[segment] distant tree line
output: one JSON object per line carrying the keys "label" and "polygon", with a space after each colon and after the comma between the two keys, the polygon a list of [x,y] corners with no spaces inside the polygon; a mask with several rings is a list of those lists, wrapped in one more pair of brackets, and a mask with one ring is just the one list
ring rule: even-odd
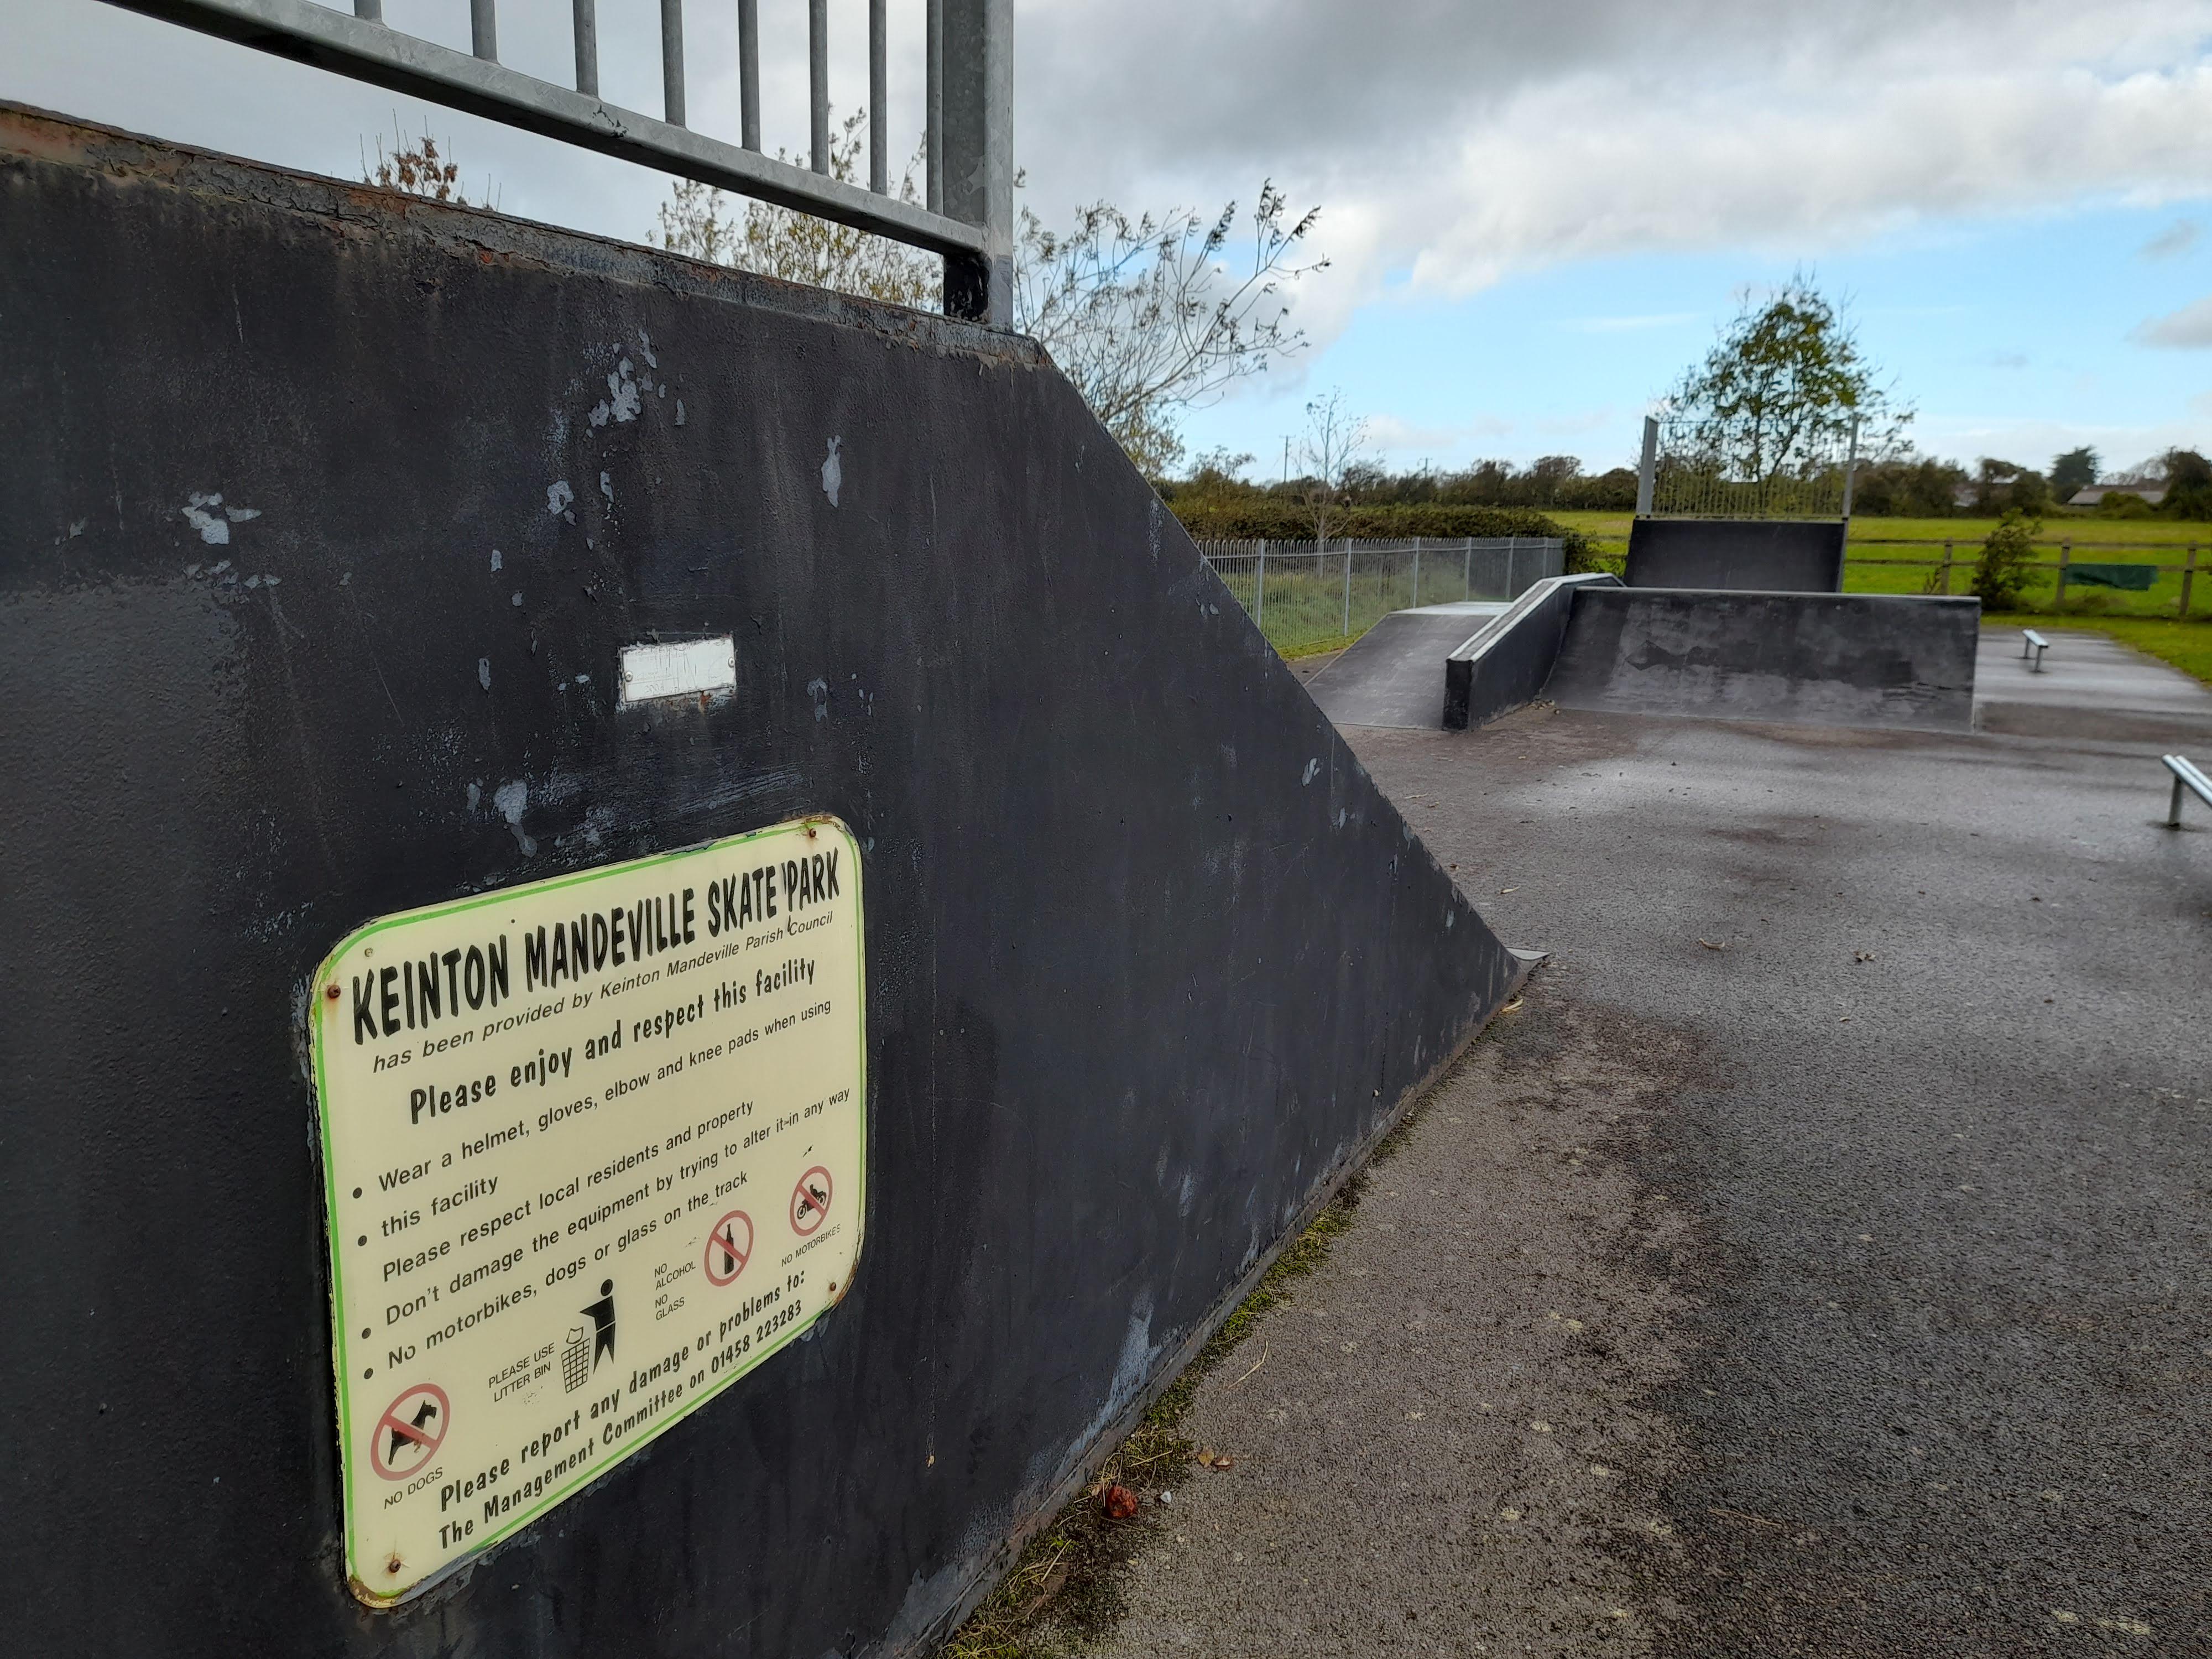
{"label": "distant tree line", "polygon": [[[1364,461],[1346,466],[1334,490],[1338,514],[1373,523],[1394,508],[1462,508],[1632,512],[1638,477],[1632,466],[1588,472],[1577,457],[1546,456],[1522,468],[1504,460],[1482,460],[1455,471],[1425,465],[1399,473]],[[2044,471],[1990,456],[1972,466],[1912,453],[1860,461],[1855,473],[1853,512],[1857,515],[1934,518],[1999,516],[2010,510],[2037,517],[2063,507],[2079,491],[2100,481],[2097,453],[2087,447],[2056,456]],[[1213,452],[1202,456],[1188,477],[1161,481],[1161,495],[1185,521],[1291,521],[1307,507],[1319,481],[1309,476],[1255,483],[1242,475],[1253,459]],[[2106,481],[2108,489],[2163,489],[2165,498],[2155,506],[2130,493],[2108,494],[2094,511],[2100,517],[2212,520],[2212,462],[2194,450],[2174,449]],[[1486,531],[1373,532],[1475,534]],[[1370,533],[1332,527],[1329,534]],[[1199,533],[1261,534],[1257,530]]]}
{"label": "distant tree line", "polygon": [[[1638,475],[1632,466],[1590,476],[1573,456],[1549,456],[1522,469],[1505,461],[1481,460],[1460,471],[1445,471],[1426,465],[1396,473],[1372,462],[1355,461],[1343,468],[1334,486],[1344,509],[1400,507],[1633,510]],[[1242,476],[1254,458],[1216,452],[1202,455],[1188,477],[1160,481],[1161,494],[1171,505],[1279,501],[1291,507],[1310,497],[1322,480],[1316,475],[1292,476],[1273,482],[1255,483]]]}

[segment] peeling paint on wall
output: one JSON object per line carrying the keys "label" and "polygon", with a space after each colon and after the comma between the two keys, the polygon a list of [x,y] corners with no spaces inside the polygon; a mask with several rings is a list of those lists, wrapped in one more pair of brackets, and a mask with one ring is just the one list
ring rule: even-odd
{"label": "peeling paint on wall", "polygon": [[537,842],[522,829],[521,819],[527,803],[528,793],[526,783],[520,779],[501,785],[494,793],[494,805],[507,823],[520,850],[526,856],[534,855],[538,849]]}
{"label": "peeling paint on wall", "polygon": [[841,437],[832,436],[829,441],[827,456],[821,467],[822,487],[832,507],[838,506],[842,484]]}
{"label": "peeling paint on wall", "polygon": [[180,514],[208,545],[227,545],[230,541],[230,526],[261,517],[259,509],[239,507],[223,507],[220,517],[212,509],[223,506],[223,495],[220,493],[193,492]]}

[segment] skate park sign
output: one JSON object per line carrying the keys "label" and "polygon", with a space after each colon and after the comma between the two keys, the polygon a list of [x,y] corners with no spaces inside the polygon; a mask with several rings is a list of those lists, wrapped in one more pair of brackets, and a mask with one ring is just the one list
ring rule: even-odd
{"label": "skate park sign", "polygon": [[866,1169],[864,986],[859,849],[842,823],[817,818],[378,920],[346,939],[316,976],[310,1025],[325,1179],[347,1572],[356,1595],[374,1606],[400,1601],[569,1496],[803,1334],[848,1290],[860,1249]]}

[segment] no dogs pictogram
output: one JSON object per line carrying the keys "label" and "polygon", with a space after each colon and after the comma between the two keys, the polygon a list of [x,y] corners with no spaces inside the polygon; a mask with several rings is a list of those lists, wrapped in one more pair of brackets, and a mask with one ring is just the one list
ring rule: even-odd
{"label": "no dogs pictogram", "polygon": [[403,1480],[420,1470],[434,1457],[450,1428],[451,1409],[447,1395],[434,1384],[418,1384],[403,1392],[382,1414],[373,1432],[370,1448],[371,1465],[378,1475],[391,1481]]}
{"label": "no dogs pictogram", "polygon": [[793,1231],[804,1237],[817,1229],[829,1209],[832,1195],[832,1183],[829,1170],[819,1165],[809,1169],[799,1179],[793,1190],[791,1201],[790,1221]]}
{"label": "no dogs pictogram", "polygon": [[754,1229],[748,1215],[743,1211],[732,1211],[716,1223],[706,1243],[703,1268],[709,1281],[718,1287],[727,1286],[739,1276],[750,1258],[753,1247]]}

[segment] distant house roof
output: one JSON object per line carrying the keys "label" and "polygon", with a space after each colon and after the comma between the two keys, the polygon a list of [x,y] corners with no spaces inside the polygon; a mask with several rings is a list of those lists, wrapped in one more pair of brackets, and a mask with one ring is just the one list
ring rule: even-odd
{"label": "distant house roof", "polygon": [[2162,485],[2117,484],[2089,486],[2078,490],[2067,502],[2068,506],[2094,507],[2109,495],[2130,495],[2139,497],[2149,505],[2155,506],[2163,501],[2166,492]]}

